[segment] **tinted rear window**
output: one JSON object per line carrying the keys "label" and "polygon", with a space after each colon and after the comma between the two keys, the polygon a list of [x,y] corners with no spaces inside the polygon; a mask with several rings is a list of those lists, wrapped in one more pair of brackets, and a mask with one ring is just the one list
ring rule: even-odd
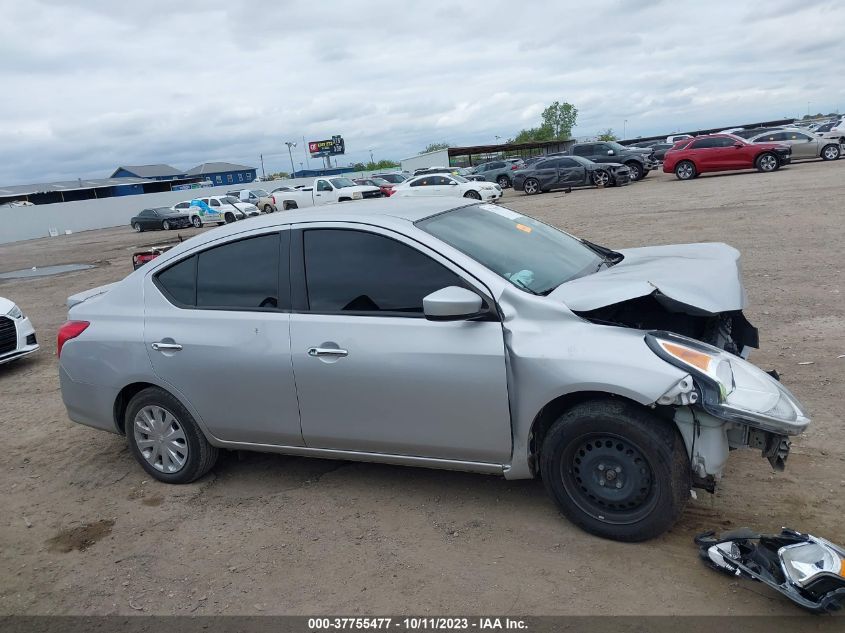
{"label": "tinted rear window", "polygon": [[192,256],[168,268],[157,275],[158,284],[162,288],[172,301],[178,304],[190,306],[195,305],[196,295],[195,281],[196,277],[196,256]]}
{"label": "tinted rear window", "polygon": [[232,242],[199,253],[197,269],[197,306],[234,309],[278,308],[279,304],[279,256],[280,250],[278,233]]}

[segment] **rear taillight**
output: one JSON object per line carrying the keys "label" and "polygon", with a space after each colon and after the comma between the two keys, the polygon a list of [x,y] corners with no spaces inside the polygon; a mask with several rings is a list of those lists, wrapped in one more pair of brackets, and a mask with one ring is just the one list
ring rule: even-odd
{"label": "rear taillight", "polygon": [[57,356],[60,357],[63,346],[67,341],[77,337],[86,329],[90,326],[90,322],[84,321],[66,321],[59,329],[57,337]]}
{"label": "rear taillight", "polygon": [[519,166],[517,164],[513,164],[515,165],[512,165],[511,170],[515,170],[519,169]]}
{"label": "rear taillight", "polygon": [[273,205],[276,205],[276,201],[275,196],[271,196],[272,201]]}

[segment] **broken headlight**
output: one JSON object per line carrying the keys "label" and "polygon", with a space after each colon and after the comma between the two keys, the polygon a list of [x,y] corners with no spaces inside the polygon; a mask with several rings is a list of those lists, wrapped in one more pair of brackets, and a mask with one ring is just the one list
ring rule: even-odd
{"label": "broken headlight", "polygon": [[810,537],[806,542],[783,546],[778,551],[784,575],[795,585],[804,588],[812,585],[823,577],[831,575],[835,578],[845,578],[845,553],[834,545],[823,539],[816,537]]}
{"label": "broken headlight", "polygon": [[799,402],[783,385],[761,369],[739,357],[699,341],[667,332],[651,332],[646,335],[646,342],[653,351],[664,360],[692,374],[702,392],[701,404],[708,412],[717,417],[736,421],[779,434],[794,435],[803,431],[809,423],[809,418]]}

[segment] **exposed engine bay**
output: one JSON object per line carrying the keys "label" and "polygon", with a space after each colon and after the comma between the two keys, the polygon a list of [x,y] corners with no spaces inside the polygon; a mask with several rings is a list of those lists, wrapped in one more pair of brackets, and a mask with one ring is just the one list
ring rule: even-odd
{"label": "exposed engine bay", "polygon": [[757,348],[759,344],[758,330],[748,322],[741,310],[729,311],[713,314],[675,301],[655,290],[652,294],[631,299],[610,305],[587,311],[575,311],[579,316],[597,324],[628,327],[645,330],[665,330],[696,339],[737,355],[747,357],[749,348]]}

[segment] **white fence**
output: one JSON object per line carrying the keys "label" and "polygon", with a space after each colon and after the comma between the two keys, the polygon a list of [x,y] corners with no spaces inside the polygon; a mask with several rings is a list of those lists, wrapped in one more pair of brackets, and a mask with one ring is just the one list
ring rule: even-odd
{"label": "white fence", "polygon": [[[51,229],[56,229],[60,236],[68,230],[75,232],[119,226],[129,226],[130,219],[144,208],[171,206],[179,202],[202,196],[219,195],[244,187],[264,189],[268,191],[283,185],[311,185],[315,178],[299,178],[295,179],[252,183],[248,185],[231,185],[188,190],[153,193],[21,207],[0,207],[0,244],[44,237],[48,237]],[[331,177],[346,177],[353,178],[364,177],[372,172],[351,172]]]}

